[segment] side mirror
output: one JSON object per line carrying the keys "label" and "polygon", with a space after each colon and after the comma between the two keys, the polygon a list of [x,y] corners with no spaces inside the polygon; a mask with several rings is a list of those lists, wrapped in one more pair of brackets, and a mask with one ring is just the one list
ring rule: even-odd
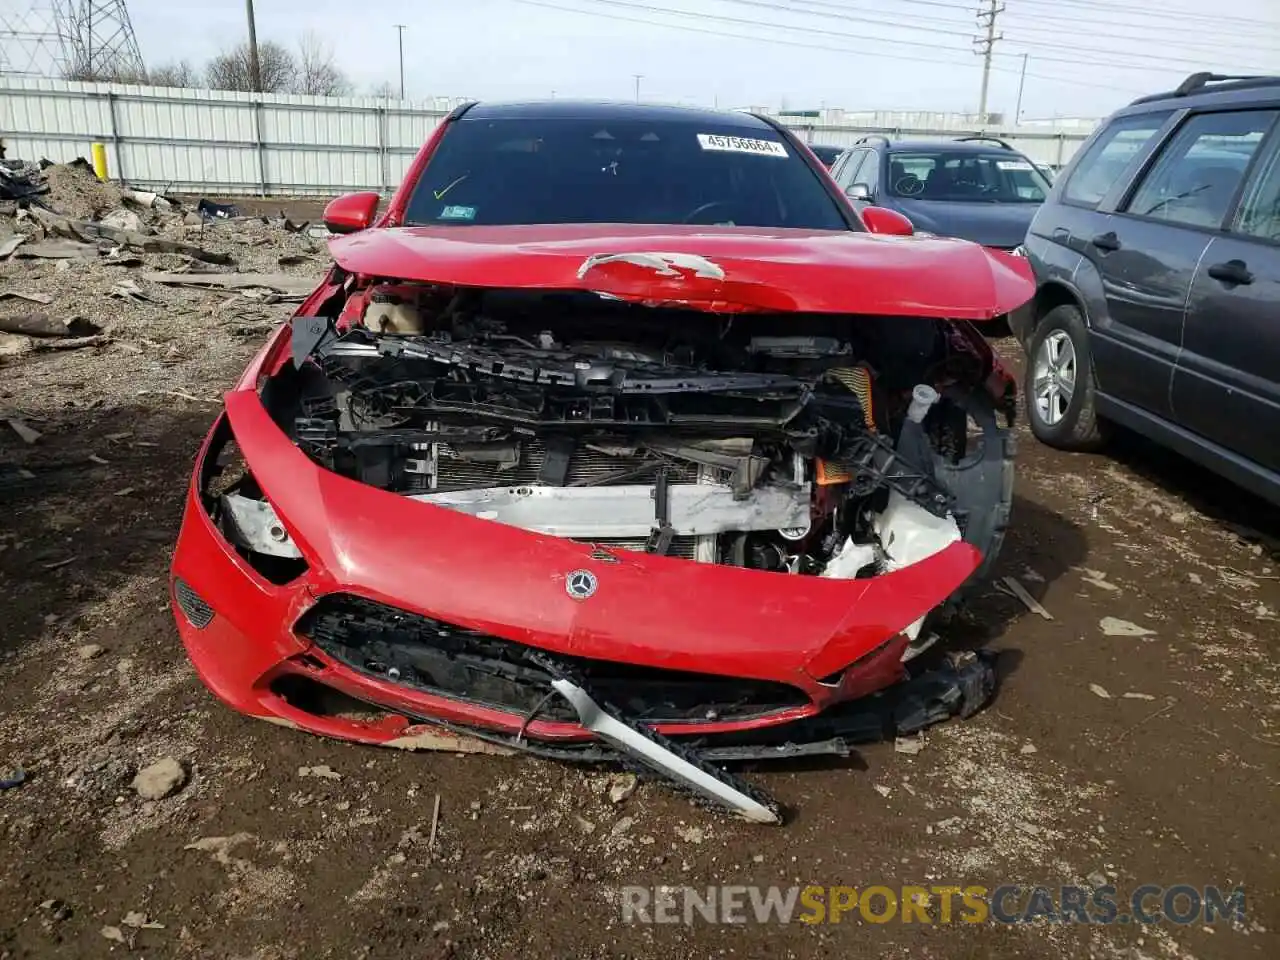
{"label": "side mirror", "polygon": [[854,183],[847,189],[846,194],[850,200],[856,201],[869,202],[873,199],[870,189],[866,183]]}
{"label": "side mirror", "polygon": [[357,192],[340,196],[329,202],[324,210],[323,219],[325,226],[331,233],[340,234],[352,233],[366,229],[372,224],[379,204],[379,195],[375,192]]}
{"label": "side mirror", "polygon": [[896,236],[910,236],[914,234],[914,227],[911,221],[905,216],[893,210],[881,207],[869,207],[861,211],[862,220],[868,231],[874,234]]}

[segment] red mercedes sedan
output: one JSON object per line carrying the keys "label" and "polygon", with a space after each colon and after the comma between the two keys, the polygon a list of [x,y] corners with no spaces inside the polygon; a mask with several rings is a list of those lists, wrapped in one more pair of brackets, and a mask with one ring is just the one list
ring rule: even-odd
{"label": "red mercedes sedan", "polygon": [[778,821],[778,806],[720,767],[720,761],[845,752],[850,741],[905,732],[981,707],[995,687],[989,660],[928,653],[932,623],[993,561],[1010,517],[1014,386],[973,324],[1006,314],[1033,296],[1033,279],[1023,259],[957,240],[912,235],[910,222],[886,210],[855,211],[805,144],[769,117],[665,107],[557,102],[465,105],[443,120],[380,216],[376,193],[341,196],[325,212],[334,264],[320,286],[272,337],[232,389],[198,456],[172,568],[172,606],[183,642],[204,683],[226,703],[252,716],[330,736],[410,748],[462,742],[564,758],[637,762],[755,821]]}

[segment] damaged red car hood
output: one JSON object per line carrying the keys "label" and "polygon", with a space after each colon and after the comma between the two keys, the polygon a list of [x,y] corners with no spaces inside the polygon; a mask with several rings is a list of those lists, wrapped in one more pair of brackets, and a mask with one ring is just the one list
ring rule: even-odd
{"label": "damaged red car hood", "polygon": [[594,291],[633,301],[677,304],[714,312],[772,311],[917,316],[983,320],[1006,314],[1034,296],[1034,279],[1024,259],[959,240],[933,237],[888,237],[868,233],[729,227],[594,224],[590,225],[470,226],[374,228],[330,241],[330,250],[340,267],[357,274],[463,286]]}

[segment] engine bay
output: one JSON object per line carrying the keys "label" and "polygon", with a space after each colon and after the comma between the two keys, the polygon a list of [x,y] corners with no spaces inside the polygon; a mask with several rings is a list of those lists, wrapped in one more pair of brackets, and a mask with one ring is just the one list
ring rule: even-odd
{"label": "engine bay", "polygon": [[[782,573],[851,578],[877,575],[918,561],[962,538],[991,558],[1000,543],[1011,495],[1011,440],[996,422],[997,402],[986,390],[992,360],[960,324],[929,318],[710,312],[628,302],[581,291],[455,289],[428,284],[380,283],[344,294],[329,315],[294,319],[293,362],[270,380],[262,396],[273,416],[313,462],[359,482],[472,516],[600,546]],[[241,546],[264,549],[260,526],[238,525]],[[231,503],[227,512],[244,516],[245,505]]]}

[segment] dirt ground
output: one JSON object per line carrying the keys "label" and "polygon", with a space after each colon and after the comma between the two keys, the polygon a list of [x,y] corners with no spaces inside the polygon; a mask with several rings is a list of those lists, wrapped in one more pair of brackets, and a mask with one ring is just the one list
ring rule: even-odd
{"label": "dirt ground", "polygon": [[[650,781],[618,805],[607,796],[607,773],[525,758],[401,753],[341,744],[240,717],[213,700],[190,669],[168,614],[165,572],[193,456],[223,390],[289,305],[140,283],[155,304],[105,300],[101,264],[74,262],[70,270],[12,260],[0,264],[0,285],[56,294],[54,307],[107,318],[112,342],[98,348],[0,358],[0,770],[24,769],[25,783],[0,792],[0,958],[139,956],[221,958],[672,958],[676,957],[1007,958],[1047,957],[1200,960],[1280,956],[1277,772],[1280,768],[1280,515],[1177,458],[1125,437],[1103,456],[1065,456],[1022,436],[1014,525],[997,573],[1017,577],[1053,617],[1045,620],[995,588],[974,599],[949,639],[1000,650],[1001,689],[979,716],[930,729],[916,756],[873,744],[849,760],[746,770],[796,814],[785,827],[756,827],[708,812]],[[1248,920],[1234,925],[869,924],[853,913],[838,924],[626,925],[619,920],[618,885],[712,885],[1095,884],[1107,880],[1123,893],[1145,882],[1246,889]],[[136,771],[165,757],[181,762],[188,781],[167,799],[142,800],[131,786]],[[257,246],[236,238],[252,230],[238,221],[216,227],[244,261],[304,241],[274,234]],[[1106,635],[1104,617],[1143,627],[1144,635]],[[28,444],[3,422],[14,416],[42,435]],[[441,805],[435,847],[429,843],[436,796]]]}

